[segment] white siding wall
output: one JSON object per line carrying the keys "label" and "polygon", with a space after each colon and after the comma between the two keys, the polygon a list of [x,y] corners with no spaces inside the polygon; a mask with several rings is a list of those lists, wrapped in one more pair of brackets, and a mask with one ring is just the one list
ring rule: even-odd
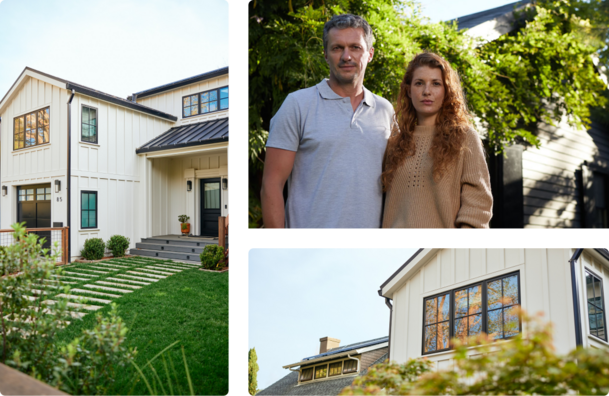
{"label": "white siding wall", "polygon": [[[105,241],[112,235],[119,234],[130,238],[132,248],[145,234],[150,215],[146,210],[146,198],[145,164],[135,153],[135,149],[174,126],[173,122],[148,115],[92,98],[76,94],[72,103],[72,225],[72,257],[78,256],[87,238],[100,237]],[[81,230],[81,190],[98,191],[98,227],[92,230]],[[98,144],[81,143],[81,128],[82,104],[96,108],[98,113]]]}
{"label": "white siding wall", "polygon": [[[151,188],[150,193],[153,217],[151,235],[181,234],[180,225],[178,215],[185,214],[190,215],[191,232],[198,236],[200,232],[200,178],[228,177],[227,168],[228,164],[226,150],[222,152],[213,154],[190,156],[151,159]],[[221,202],[222,216],[226,216],[228,212],[228,190],[222,190]],[[190,193],[186,191],[186,180],[193,180],[193,189]]]}
{"label": "white siding wall", "polygon": [[[0,196],[0,210],[2,214],[0,228],[8,229],[12,223],[17,222],[17,186],[32,184],[52,183],[57,179],[61,180],[62,191],[57,195],[52,188],[52,203],[51,221],[67,223],[67,200],[65,192],[67,169],[67,102],[69,98],[66,90],[33,78],[28,77],[20,90],[3,112],[0,126],[1,150],[0,161],[2,185],[8,186],[8,193],[6,197]],[[17,150],[13,150],[13,138],[14,118],[48,106],[50,106],[50,144]],[[61,202],[57,202],[57,198],[62,198]]]}
{"label": "white siding wall", "polygon": [[[185,124],[199,122],[208,120],[228,117],[228,110],[219,111],[193,117],[182,119],[182,98],[185,96],[207,91],[216,88],[227,86],[229,85],[228,79],[228,75],[218,77],[207,80],[186,86],[177,89],[141,99],[137,99],[137,102],[141,104],[173,115],[178,117],[178,124]],[[229,99],[231,93],[229,88]]]}
{"label": "white siding wall", "polygon": [[[541,311],[545,313],[545,318],[554,322],[555,328],[555,344],[559,352],[566,352],[575,347],[575,338],[568,259],[572,256],[572,250],[566,249],[443,249],[433,256],[393,294],[393,313],[391,333],[390,355],[391,359],[400,362],[421,356],[422,342],[423,298],[517,270],[520,270],[522,307],[531,314]],[[450,351],[425,356],[434,361],[444,361],[440,366],[450,364]]]}

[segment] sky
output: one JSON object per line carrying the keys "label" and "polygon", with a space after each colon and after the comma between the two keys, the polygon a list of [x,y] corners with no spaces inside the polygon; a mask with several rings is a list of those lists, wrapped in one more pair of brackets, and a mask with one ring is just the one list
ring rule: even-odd
{"label": "sky", "polygon": [[515,0],[511,0],[507,1],[503,0],[487,0],[483,1],[479,0],[420,0],[422,14],[430,18],[431,22],[445,21],[486,10],[498,7],[515,2]]}
{"label": "sky", "polygon": [[223,0],[0,0],[0,91],[0,99],[4,96],[26,66],[77,83],[126,99],[130,94],[223,67],[228,66],[228,3]]}
{"label": "sky", "polygon": [[283,366],[319,353],[319,339],[326,336],[340,339],[342,345],[388,336],[389,310],[377,292],[381,284],[415,253],[417,249],[252,249],[249,253],[249,348],[256,348],[259,368],[258,379],[258,389],[264,389],[289,373]]}

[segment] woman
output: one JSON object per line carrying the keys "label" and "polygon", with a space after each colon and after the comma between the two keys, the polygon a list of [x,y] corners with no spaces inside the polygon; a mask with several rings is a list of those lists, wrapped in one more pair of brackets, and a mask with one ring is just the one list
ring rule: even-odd
{"label": "woman", "polygon": [[383,227],[404,228],[488,228],[492,212],[492,198],[488,171],[480,138],[472,127],[458,76],[447,61],[433,53],[426,52],[417,55],[409,64],[402,83],[396,110],[394,131],[388,142],[382,179],[386,196],[383,219]]}

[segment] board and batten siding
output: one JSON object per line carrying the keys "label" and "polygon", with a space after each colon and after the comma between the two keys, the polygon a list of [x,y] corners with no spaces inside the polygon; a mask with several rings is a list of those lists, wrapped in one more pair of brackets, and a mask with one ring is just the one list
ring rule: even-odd
{"label": "board and batten siding", "polygon": [[[0,228],[7,229],[17,220],[17,186],[32,184],[52,183],[59,179],[64,187],[67,182],[67,136],[65,132],[67,128],[67,102],[69,98],[67,91],[49,83],[29,77],[3,112],[0,125],[1,145],[0,163],[2,184],[8,187],[8,196],[0,196],[0,210],[2,214]],[[50,107],[50,142],[46,144],[17,150],[13,150],[14,124],[14,118],[46,107]],[[67,222],[67,201],[64,188],[60,193],[56,194],[53,187],[52,191],[51,222]],[[61,202],[56,201],[59,197],[63,198]]]}
{"label": "board and batten siding", "polygon": [[582,207],[581,177],[580,172],[584,161],[606,168],[609,161],[609,135],[606,129],[594,122],[589,130],[579,130],[570,126],[563,121],[556,128],[545,124],[539,130],[538,135],[541,144],[539,149],[530,146],[522,153],[524,209],[524,228],[578,228],[583,226],[581,215]]}
{"label": "board and batten siding", "polygon": [[[87,238],[102,238],[105,242],[113,235],[118,234],[130,238],[130,247],[134,247],[141,238],[146,236],[146,224],[150,216],[140,209],[145,207],[146,186],[145,179],[145,167],[134,150],[172,127],[174,122],[129,109],[84,95],[76,94],[72,102],[72,203],[71,207],[72,225],[72,257],[78,256]],[[81,194],[83,190],[98,192],[98,226],[94,229],[81,229]],[[98,144],[81,142],[81,122],[83,105],[97,109],[98,125]]]}
{"label": "board and batten siding", "polygon": [[[565,353],[575,347],[574,327],[569,268],[568,261],[574,252],[570,249],[443,249],[425,259],[421,267],[406,279],[393,294],[393,314],[391,326],[390,359],[399,362],[405,362],[410,358],[422,357],[423,301],[425,297],[440,293],[515,271],[520,271],[521,305],[528,313],[544,312],[546,320],[554,322],[555,345],[560,353]],[[438,363],[437,368],[443,368],[451,366],[451,350],[425,356],[429,359]]]}
{"label": "board and batten siding", "polygon": [[[194,235],[200,235],[201,226],[200,221],[200,209],[199,204],[201,195],[200,188],[200,179],[221,177],[228,178],[228,164],[226,148],[224,151],[203,155],[156,158],[151,159],[151,188],[150,192],[152,212],[153,213],[151,235],[181,234],[181,230],[178,216],[184,214],[190,215],[191,231]],[[228,216],[228,190],[221,190],[221,216]],[[186,180],[193,180],[193,188],[191,192],[186,191]]]}
{"label": "board and batten siding", "polygon": [[[228,117],[228,110],[223,110],[186,118],[182,120],[182,97],[192,95],[217,88],[224,87],[229,85],[228,74],[213,78],[161,93],[140,99],[136,99],[138,103],[178,117],[177,125],[200,122],[215,119]],[[230,97],[230,89],[229,91],[229,99]]]}

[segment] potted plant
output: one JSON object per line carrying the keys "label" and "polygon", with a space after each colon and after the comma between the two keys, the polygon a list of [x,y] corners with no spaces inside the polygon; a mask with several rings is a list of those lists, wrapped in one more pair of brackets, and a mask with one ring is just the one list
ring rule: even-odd
{"label": "potted plant", "polygon": [[185,215],[181,215],[177,217],[179,218],[178,219],[181,223],[181,231],[183,235],[189,235],[190,233],[190,223],[188,223],[188,221],[190,218],[189,216]]}

